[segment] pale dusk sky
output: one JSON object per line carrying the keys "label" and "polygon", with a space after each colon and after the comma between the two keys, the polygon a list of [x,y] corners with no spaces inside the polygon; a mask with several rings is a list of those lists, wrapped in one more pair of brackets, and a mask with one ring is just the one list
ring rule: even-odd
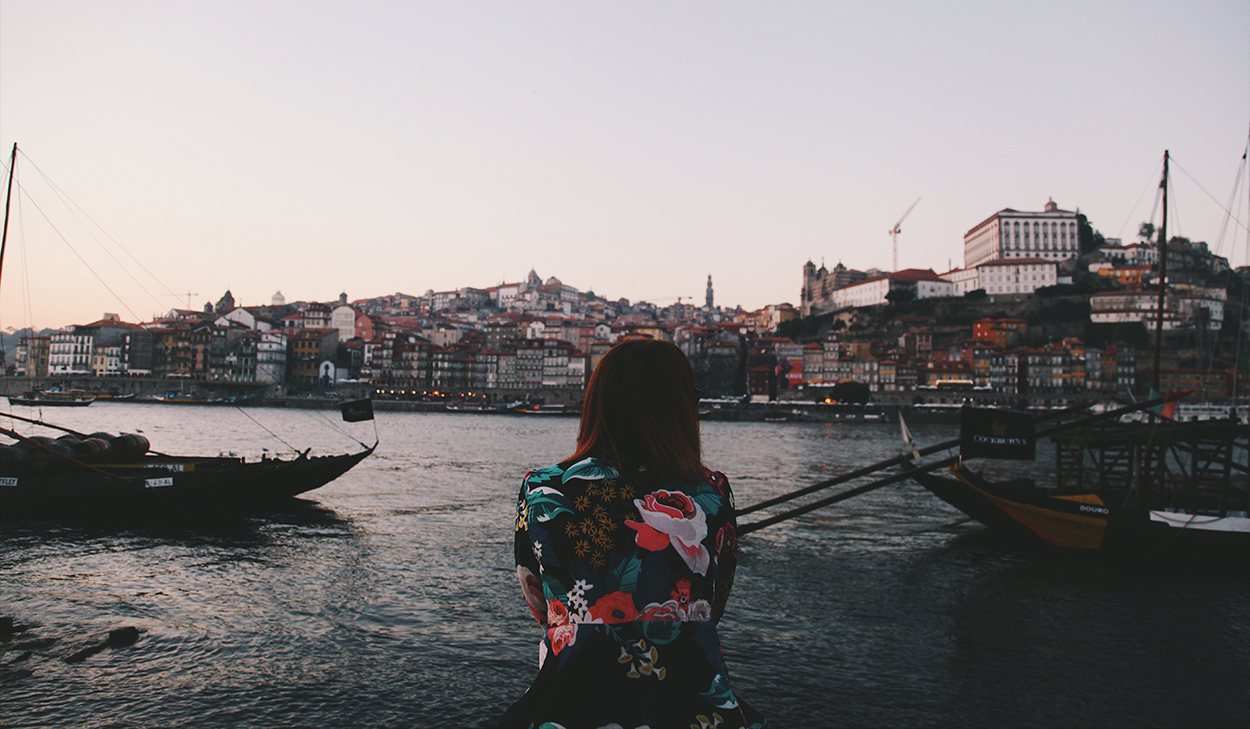
{"label": "pale dusk sky", "polygon": [[[1164,148],[1174,156],[1171,233],[1205,241],[1235,265],[1247,265],[1245,187],[1232,203],[1240,222],[1224,222],[1250,126],[1250,2],[631,2],[175,2],[0,0],[0,139],[5,160],[17,142],[19,182],[0,287],[0,329],[93,322],[105,311],[145,320],[172,307],[200,307],[230,289],[241,304],[265,304],[278,289],[291,302],[487,286],[537,273],[607,297],[670,303],[683,296],[701,303],[709,272],[721,306],[798,302],[804,262],[891,268],[890,228],[918,197],[899,238],[899,266],[943,270],[962,264],[962,234],[1001,208],[1040,210],[1050,197],[1063,209],[1080,209],[1103,234],[1130,242],[1151,214]],[[93,237],[70,215],[41,172],[106,232]]]}

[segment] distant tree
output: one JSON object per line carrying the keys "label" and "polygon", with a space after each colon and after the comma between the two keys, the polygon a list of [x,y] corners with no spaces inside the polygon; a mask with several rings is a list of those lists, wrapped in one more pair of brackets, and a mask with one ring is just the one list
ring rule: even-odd
{"label": "distant tree", "polygon": [[1148,222],[1143,222],[1139,227],[1138,237],[1144,242],[1148,243],[1153,241],[1155,236],[1155,224]]}
{"label": "distant tree", "polygon": [[916,300],[916,294],[914,290],[910,289],[892,289],[886,296],[887,301],[896,306],[903,306]]}
{"label": "distant tree", "polygon": [[835,332],[845,330],[847,327],[845,319],[837,318],[831,326],[831,330]]}
{"label": "distant tree", "polygon": [[980,300],[988,298],[988,295],[985,289],[980,288],[978,289],[972,290],[965,293],[964,297],[969,300]]}
{"label": "distant tree", "polygon": [[1076,293],[1074,285],[1068,284],[1058,284],[1051,286],[1039,287],[1033,292],[1039,298],[1053,298],[1072,294]]}
{"label": "distant tree", "polygon": [[1092,252],[1105,245],[1106,241],[1102,233],[1093,228],[1084,214],[1078,213],[1077,217],[1078,225],[1078,232],[1079,252],[1082,254],[1087,254]]}

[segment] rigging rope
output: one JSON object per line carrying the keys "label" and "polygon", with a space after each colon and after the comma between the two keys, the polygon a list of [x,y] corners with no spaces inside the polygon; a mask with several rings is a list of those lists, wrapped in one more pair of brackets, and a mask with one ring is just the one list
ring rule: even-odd
{"label": "rigging rope", "polygon": [[275,439],[291,449],[292,452],[299,453],[298,449],[286,441],[255,419],[242,408],[236,405],[235,408],[262,429]]}
{"label": "rigging rope", "polygon": [[[1230,219],[1244,230],[1250,230],[1247,226],[1234,216],[1229,207],[1222,204],[1188,172],[1176,162],[1174,157],[1170,162],[1178,168],[1223,211],[1229,216],[1226,220]],[[1240,168],[1237,177],[1238,182],[1234,186],[1234,196],[1241,176]],[[1243,155],[1241,168],[1244,168],[1245,158]]]}
{"label": "rigging rope", "polygon": [[[1159,172],[1162,162],[1156,166],[1146,184],[1142,189],[1137,200],[1134,204],[1116,236],[1123,239],[1124,230],[1134,216],[1141,200],[1153,184],[1158,184],[1155,182],[1159,177]],[[1153,221],[1153,212],[1151,219]]]}
{"label": "rigging rope", "polygon": [[128,312],[138,321],[143,321],[126,303],[104,280],[91,266],[87,261],[75,248],[61,232],[44,211],[32,198],[31,203],[40,213],[51,228],[61,239],[65,244],[83,264],[95,277],[105,289],[109,291]]}
{"label": "rigging rope", "polygon": [[108,250],[96,235],[82,221],[78,216],[79,213],[89,221],[149,276],[163,287],[173,296],[178,296],[159,278],[148,269],[132,254],[53,181],[50,177],[20,149],[24,158],[40,175],[70,212],[93,238],[105,253],[151,298],[163,309],[163,304],[115,257]]}
{"label": "rigging rope", "polygon": [[367,445],[356,438],[327,416],[323,410],[317,409],[314,412],[334,430],[363,447],[368,447]]}

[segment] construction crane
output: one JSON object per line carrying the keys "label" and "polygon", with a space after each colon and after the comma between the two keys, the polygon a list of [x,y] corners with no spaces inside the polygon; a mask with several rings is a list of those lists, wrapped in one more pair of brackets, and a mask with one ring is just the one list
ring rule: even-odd
{"label": "construction crane", "polygon": [[897,237],[901,231],[901,224],[908,214],[913,210],[920,200],[919,196],[916,201],[911,205],[889,232],[892,238],[893,250],[893,271],[897,272],[898,268],[898,262]]}
{"label": "construction crane", "polygon": [[191,296],[197,296],[200,294],[193,292],[188,292],[184,294],[170,294],[176,297],[180,297],[185,295],[187,298],[187,310],[191,310]]}

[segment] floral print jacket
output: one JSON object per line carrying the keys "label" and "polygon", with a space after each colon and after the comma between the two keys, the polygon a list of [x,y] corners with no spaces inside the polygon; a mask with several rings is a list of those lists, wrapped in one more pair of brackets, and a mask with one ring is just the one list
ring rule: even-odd
{"label": "floral print jacket", "polygon": [[656,483],[654,479],[626,478],[602,460],[590,458],[529,472],[523,482],[517,502],[515,551],[518,575],[527,602],[543,631],[539,675],[525,696],[505,714],[502,727],[722,727],[763,726],[762,720],[735,697],[724,665],[715,625],[731,587],[737,554],[733,498],[726,476],[709,470],[698,483]]}

